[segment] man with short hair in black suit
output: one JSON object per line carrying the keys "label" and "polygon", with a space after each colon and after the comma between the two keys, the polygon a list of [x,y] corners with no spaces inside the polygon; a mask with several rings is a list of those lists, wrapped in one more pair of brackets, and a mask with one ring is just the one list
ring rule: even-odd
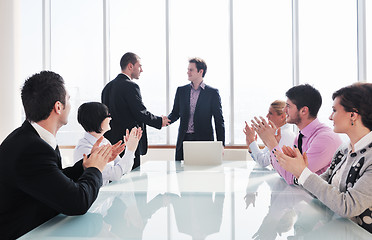
{"label": "man with short hair in black suit", "polygon": [[60,213],[67,215],[80,215],[86,213],[96,198],[102,183],[102,171],[107,163],[113,160],[124,149],[124,145],[117,144],[113,146],[109,145],[98,147],[103,138],[97,141],[89,157],[86,156],[72,167],[62,169],[60,153],[56,141],[56,133],[63,125],[67,124],[68,116],[71,106],[69,101],[70,95],[65,91],[64,81],[60,75],[49,71],[43,71],[26,79],[21,93],[26,119],[22,125],[7,136],[0,146],[0,239],[14,239],[19,237]]}
{"label": "man with short hair in black suit", "polygon": [[111,130],[104,135],[111,142],[116,142],[123,139],[126,129],[131,129],[134,127],[141,127],[143,131],[142,136],[136,151],[135,154],[133,169],[140,165],[140,155],[146,155],[148,147],[146,125],[159,129],[169,124],[168,118],[164,116],[156,116],[149,112],[144,105],[139,86],[132,79],[138,79],[142,71],[141,58],[134,53],[128,52],[122,56],[120,62],[121,70],[122,72],[105,86],[102,92],[102,101],[109,109],[112,119],[110,123]]}
{"label": "man with short hair in black suit", "polygon": [[188,79],[191,83],[184,86],[178,87],[175,98],[172,112],[167,116],[172,123],[176,121],[180,118],[180,122],[177,142],[175,160],[183,160],[183,141],[213,141],[214,139],[212,120],[213,116],[215,125],[217,141],[222,141],[223,145],[225,144],[225,128],[220,95],[218,90],[205,84],[203,80],[207,70],[207,66],[204,60],[200,58],[190,58],[187,74],[188,74]]}

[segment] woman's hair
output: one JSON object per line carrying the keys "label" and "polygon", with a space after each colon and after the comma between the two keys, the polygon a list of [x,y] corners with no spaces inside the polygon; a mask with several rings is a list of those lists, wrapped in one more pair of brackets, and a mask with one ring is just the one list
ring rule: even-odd
{"label": "woman's hair", "polygon": [[102,131],[101,125],[104,120],[109,116],[109,112],[107,107],[106,105],[99,102],[89,102],[81,105],[78,110],[78,115],[77,117],[78,121],[82,126],[86,132],[92,132],[101,133]]}
{"label": "woman's hair", "polygon": [[276,101],[272,102],[270,106],[274,109],[278,116],[279,115],[280,115],[284,113],[284,111],[283,111],[286,104],[284,101],[280,100],[274,100]]}
{"label": "woman's hair", "polygon": [[340,97],[340,103],[344,108],[346,112],[356,112],[361,116],[362,124],[370,130],[372,130],[372,83],[355,83],[351,85],[340,89],[333,93],[332,97],[333,101],[336,97]]}

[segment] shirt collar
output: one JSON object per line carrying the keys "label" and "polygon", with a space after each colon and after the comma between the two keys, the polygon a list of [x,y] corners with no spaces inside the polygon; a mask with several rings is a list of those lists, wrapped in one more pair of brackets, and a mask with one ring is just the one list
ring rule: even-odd
{"label": "shirt collar", "polygon": [[287,123],[280,127],[282,130],[287,129],[289,129],[291,126]]}
{"label": "shirt collar", "polygon": [[[364,148],[372,142],[372,131],[370,132],[363,137],[356,143],[355,142],[354,148],[354,152],[356,152]],[[351,144],[349,144],[349,150],[353,149],[352,148]]]}
{"label": "shirt collar", "polygon": [[[88,132],[85,132],[84,137],[89,143],[89,144],[94,145],[97,141],[98,139],[94,136]],[[99,146],[105,145],[111,143],[105,138],[104,137],[100,145]]]}
{"label": "shirt collar", "polygon": [[[204,90],[205,88],[205,84],[203,80],[199,86],[200,87]],[[190,83],[191,88],[193,88],[193,82]],[[199,88],[198,87],[198,89],[199,89]]]}
{"label": "shirt collar", "polygon": [[316,119],[315,119],[309,124],[300,131],[304,136],[309,136],[314,131],[315,127],[319,125],[320,123],[317,117]]}
{"label": "shirt collar", "polygon": [[57,145],[55,136],[51,133],[36,123],[35,122],[31,122],[31,124],[37,132],[41,138],[42,139],[47,143],[54,149],[55,149]]}
{"label": "shirt collar", "polygon": [[88,132],[85,132],[84,137],[91,145],[94,145],[96,143],[97,139],[97,138],[92,135]]}

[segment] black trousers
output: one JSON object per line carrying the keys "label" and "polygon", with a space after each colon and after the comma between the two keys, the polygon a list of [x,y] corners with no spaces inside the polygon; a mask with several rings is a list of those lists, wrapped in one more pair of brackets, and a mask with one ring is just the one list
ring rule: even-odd
{"label": "black trousers", "polygon": [[182,142],[180,148],[181,149],[176,150],[176,154],[175,159],[176,161],[180,161],[184,159],[183,150],[183,141],[197,141],[196,137],[195,139],[195,134],[193,133],[186,133],[185,137]]}

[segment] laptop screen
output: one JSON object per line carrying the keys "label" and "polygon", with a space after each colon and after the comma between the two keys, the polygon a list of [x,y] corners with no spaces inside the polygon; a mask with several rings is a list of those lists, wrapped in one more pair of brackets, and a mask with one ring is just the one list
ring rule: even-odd
{"label": "laptop screen", "polygon": [[222,141],[183,141],[184,161],[184,165],[218,165],[222,163],[222,152],[223,148],[222,145]]}

